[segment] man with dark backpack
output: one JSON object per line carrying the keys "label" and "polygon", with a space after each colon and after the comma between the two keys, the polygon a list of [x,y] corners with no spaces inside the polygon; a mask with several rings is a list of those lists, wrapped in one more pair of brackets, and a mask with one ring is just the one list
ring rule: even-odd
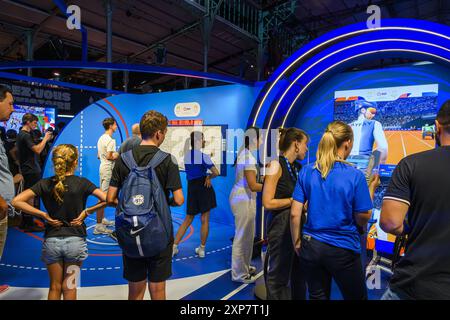
{"label": "man with dark backpack", "polygon": [[129,300],[142,300],[146,291],[147,281],[152,300],[166,300],[165,283],[172,273],[172,257],[173,231],[171,215],[169,206],[180,206],[184,203],[184,199],[178,166],[173,156],[158,149],[165,139],[168,121],[166,117],[157,111],[147,111],[140,120],[140,127],[142,138],[142,143],[124,154],[116,161],[107,196],[108,204],[117,205],[116,216],[116,232],[118,241],[123,251],[124,277],[129,283]]}

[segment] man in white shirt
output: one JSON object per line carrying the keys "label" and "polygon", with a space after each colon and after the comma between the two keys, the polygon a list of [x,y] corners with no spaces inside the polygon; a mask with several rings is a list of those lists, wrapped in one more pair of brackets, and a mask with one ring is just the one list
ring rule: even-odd
{"label": "man in white shirt", "polygon": [[383,129],[382,125],[379,121],[373,120],[376,113],[375,103],[363,100],[355,101],[355,111],[358,112],[358,119],[350,123],[354,134],[354,139],[353,146],[350,156],[365,156],[369,157],[372,154],[374,143],[377,143],[377,149],[381,154],[381,163],[386,163],[388,152],[388,144]]}
{"label": "man in white shirt", "polygon": [[[100,189],[107,194],[115,161],[119,157],[119,153],[116,150],[116,141],[111,137],[117,129],[117,124],[113,118],[107,118],[103,120],[103,125],[105,132],[99,139],[97,145],[98,153],[98,157],[101,161],[99,170],[100,176]],[[111,226],[115,223],[104,218],[104,209],[97,210],[97,222],[93,234],[110,234],[114,231],[106,227]]]}

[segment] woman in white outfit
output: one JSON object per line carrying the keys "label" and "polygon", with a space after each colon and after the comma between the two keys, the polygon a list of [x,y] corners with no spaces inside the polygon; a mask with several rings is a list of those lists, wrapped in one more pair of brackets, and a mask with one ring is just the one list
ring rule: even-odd
{"label": "woman in white outfit", "polygon": [[262,192],[262,184],[257,182],[257,176],[259,169],[255,155],[261,143],[259,128],[251,127],[246,132],[244,144],[239,153],[236,162],[235,183],[231,191],[229,199],[232,211],[235,218],[235,233],[232,250],[232,280],[237,282],[250,283],[255,282],[255,275],[256,269],[250,265],[252,255],[255,229],[256,205],[257,192]]}

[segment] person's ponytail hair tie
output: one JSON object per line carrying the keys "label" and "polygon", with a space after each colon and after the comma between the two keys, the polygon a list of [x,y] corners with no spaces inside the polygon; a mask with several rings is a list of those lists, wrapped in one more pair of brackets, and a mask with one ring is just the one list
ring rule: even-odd
{"label": "person's ponytail hair tie", "polygon": [[316,156],[317,160],[316,161],[315,168],[320,172],[323,179],[325,179],[331,171],[336,161],[342,162],[346,162],[338,157],[337,151],[344,142],[349,140],[353,140],[353,132],[351,127],[347,124],[341,121],[334,121],[328,125],[319,143],[317,152]]}

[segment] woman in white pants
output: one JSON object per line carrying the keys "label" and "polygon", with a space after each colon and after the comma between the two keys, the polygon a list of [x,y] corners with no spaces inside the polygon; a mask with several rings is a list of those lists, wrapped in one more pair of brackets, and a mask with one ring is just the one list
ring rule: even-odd
{"label": "woman in white pants", "polygon": [[257,182],[257,174],[259,169],[255,155],[261,143],[259,128],[251,127],[246,132],[244,144],[238,155],[235,165],[236,166],[235,183],[231,191],[229,199],[232,211],[235,218],[235,233],[232,250],[232,280],[245,283],[252,283],[256,280],[255,275],[256,269],[250,265],[252,255],[255,229],[256,205],[256,200],[257,192],[262,192],[262,184]]}

